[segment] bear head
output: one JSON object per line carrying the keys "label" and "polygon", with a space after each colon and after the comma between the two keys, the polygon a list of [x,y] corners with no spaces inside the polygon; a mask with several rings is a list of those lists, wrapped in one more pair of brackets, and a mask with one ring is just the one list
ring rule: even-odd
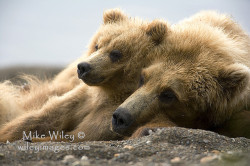
{"label": "bear head", "polygon": [[144,22],[136,18],[130,18],[118,9],[110,9],[112,10],[105,11],[103,17],[103,24],[93,38],[89,46],[89,56],[82,62],[78,64],[78,76],[88,85],[93,86],[111,86],[111,88],[118,87],[122,87],[124,83],[133,85],[133,79],[137,84],[137,80],[140,76],[141,69],[147,62],[147,54],[153,49],[160,44],[168,30],[166,21],[157,20],[150,22]]}
{"label": "bear head", "polygon": [[112,130],[120,134],[129,136],[139,127],[148,122],[158,114],[163,114],[179,126],[186,127],[208,129],[216,126],[222,123],[232,115],[232,113],[245,108],[247,104],[249,89],[249,81],[250,73],[249,69],[244,63],[245,52],[241,48],[237,42],[230,40],[226,34],[220,29],[216,29],[206,25],[193,25],[174,25],[163,42],[164,43],[157,55],[147,55],[152,58],[151,65],[143,69],[140,81],[140,88],[138,89],[117,108],[112,117]]}

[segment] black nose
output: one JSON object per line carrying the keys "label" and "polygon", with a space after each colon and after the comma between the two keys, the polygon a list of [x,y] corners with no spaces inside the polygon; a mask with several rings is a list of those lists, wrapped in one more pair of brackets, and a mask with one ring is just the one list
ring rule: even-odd
{"label": "black nose", "polygon": [[118,108],[113,114],[112,121],[112,127],[115,132],[122,134],[124,134],[125,131],[129,129],[129,128],[133,122],[133,118],[131,114],[126,109],[122,108]]}
{"label": "black nose", "polygon": [[77,72],[78,74],[78,76],[81,80],[91,69],[90,64],[89,64],[85,62],[81,62],[83,63],[79,63],[77,67],[78,68]]}

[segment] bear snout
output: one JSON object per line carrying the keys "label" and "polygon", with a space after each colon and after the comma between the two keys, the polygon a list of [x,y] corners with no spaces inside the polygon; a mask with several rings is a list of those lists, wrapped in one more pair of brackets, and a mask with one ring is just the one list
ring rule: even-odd
{"label": "bear snout", "polygon": [[77,66],[77,71],[79,79],[83,79],[86,74],[91,70],[90,64],[89,64],[85,62],[81,62],[83,63],[79,63]]}
{"label": "bear snout", "polygon": [[113,113],[112,120],[112,127],[113,131],[119,134],[124,135],[128,135],[127,131],[128,131],[133,122],[134,121],[132,116],[129,112],[129,111],[123,108],[119,108]]}

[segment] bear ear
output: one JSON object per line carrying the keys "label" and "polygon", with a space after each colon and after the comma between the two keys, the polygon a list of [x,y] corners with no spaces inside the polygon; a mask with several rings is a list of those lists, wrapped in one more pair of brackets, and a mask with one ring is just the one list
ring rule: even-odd
{"label": "bear ear", "polygon": [[217,77],[218,82],[222,88],[224,93],[226,94],[228,98],[237,97],[242,94],[246,92],[248,88],[250,79],[250,71],[248,67],[242,64],[232,64],[219,71],[218,79]]}
{"label": "bear ear", "polygon": [[106,10],[103,15],[103,20],[104,24],[113,23],[125,20],[127,19],[127,16],[119,9],[108,9],[110,10]]}
{"label": "bear ear", "polygon": [[160,44],[163,40],[168,31],[168,24],[164,21],[159,20],[155,20],[150,23],[149,24],[146,29],[146,34],[150,36],[151,36],[151,37],[155,44]]}

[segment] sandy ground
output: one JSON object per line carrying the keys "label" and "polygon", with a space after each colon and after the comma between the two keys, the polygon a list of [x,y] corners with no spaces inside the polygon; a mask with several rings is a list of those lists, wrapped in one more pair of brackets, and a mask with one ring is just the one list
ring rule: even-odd
{"label": "sandy ground", "polygon": [[[216,166],[224,165],[247,166],[250,162],[250,139],[242,138],[229,138],[209,131],[189,129],[175,127],[171,128],[165,128],[159,129],[148,136],[145,136],[138,139],[119,141],[98,141],[78,143],[57,143],[53,142],[31,143],[22,141],[18,141],[11,143],[0,144],[0,165],[21,165],[25,166],[40,165],[72,165],[76,166],[85,165],[139,165],[143,166],[160,165],[166,166],[173,165],[183,166],[190,165],[209,165]],[[28,149],[19,150],[20,146],[28,147]]]}

